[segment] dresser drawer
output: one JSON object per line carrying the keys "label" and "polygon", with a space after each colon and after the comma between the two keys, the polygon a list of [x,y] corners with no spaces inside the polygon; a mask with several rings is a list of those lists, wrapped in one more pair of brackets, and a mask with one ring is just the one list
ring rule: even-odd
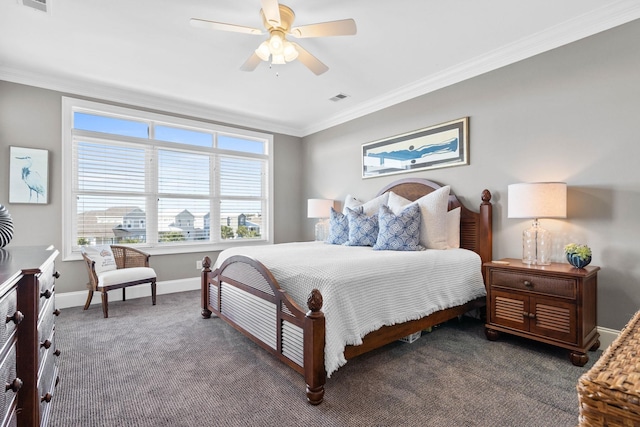
{"label": "dresser drawer", "polygon": [[500,271],[490,270],[489,283],[490,287],[499,287],[559,296],[575,299],[577,284],[576,280],[569,278],[555,277],[508,271]]}
{"label": "dresser drawer", "polygon": [[42,344],[45,340],[49,338],[53,330],[55,322],[55,314],[57,313],[55,310],[55,292],[50,298],[45,300],[42,307],[39,317],[37,330],[38,330],[39,343]]}
{"label": "dresser drawer", "polygon": [[11,346],[5,358],[0,363],[0,383],[7,387],[7,386],[18,387],[16,391],[10,388],[5,391],[0,390],[0,414],[9,416],[9,411],[13,412],[15,402],[21,385],[21,381],[17,380],[16,369],[16,350],[15,346]]}
{"label": "dresser drawer", "polygon": [[43,306],[46,301],[50,299],[53,293],[55,284],[55,263],[51,262],[46,264],[42,266],[42,271],[38,278],[40,293],[39,311],[41,311]]}
{"label": "dresser drawer", "polygon": [[38,388],[40,404],[40,421],[41,425],[46,425],[48,420],[49,414],[54,397],[56,388],[58,381],[58,358],[55,347],[55,333],[52,337],[52,346],[44,353],[44,359],[41,364],[38,381]]}
{"label": "dresser drawer", "polygon": [[18,313],[17,308],[17,292],[16,288],[13,288],[0,299],[0,321],[3,325],[0,329],[0,355],[3,354],[4,349],[7,344],[15,334],[17,325],[23,318],[22,313]]}

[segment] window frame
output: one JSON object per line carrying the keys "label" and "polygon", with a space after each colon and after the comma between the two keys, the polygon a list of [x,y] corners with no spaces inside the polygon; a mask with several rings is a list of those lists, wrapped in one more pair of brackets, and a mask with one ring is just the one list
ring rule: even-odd
{"label": "window frame", "polygon": [[[274,165],[273,135],[266,133],[225,126],[195,119],[188,119],[168,114],[153,113],[140,108],[121,107],[105,103],[68,97],[62,97],[62,253],[63,260],[81,260],[80,251],[76,244],[77,209],[74,205],[76,192],[72,186],[75,176],[73,153],[75,137],[139,143],[151,146],[156,150],[165,147],[177,148],[174,144],[153,139],[153,124],[157,125],[201,129],[214,132],[214,147],[204,149],[200,146],[197,151],[208,151],[214,154],[250,159],[266,160],[266,179],[262,179],[263,193],[263,211],[266,216],[261,233],[262,239],[236,239],[202,242],[183,242],[173,245],[169,244],[143,243],[132,245],[143,249],[151,254],[174,254],[198,252],[217,251],[241,245],[260,245],[273,243],[274,209],[273,189],[274,177],[273,165]],[[131,119],[149,123],[151,129],[149,139],[73,129],[74,112],[83,112],[120,118]],[[265,154],[257,154],[216,148],[215,141],[217,133],[240,138],[265,141]],[[216,175],[220,172],[218,167],[214,167],[211,179],[215,184],[206,198],[220,206],[220,201],[228,199],[220,194],[219,181]],[[220,224],[220,209],[211,209],[211,224]],[[157,222],[146,218],[147,231],[151,227],[157,229]],[[154,176],[155,196],[159,195],[157,185],[158,177],[156,172]],[[157,213],[157,198],[153,206],[147,206],[147,210],[154,208]],[[184,150],[189,152],[190,146],[185,144]],[[219,156],[214,157],[219,163]]]}

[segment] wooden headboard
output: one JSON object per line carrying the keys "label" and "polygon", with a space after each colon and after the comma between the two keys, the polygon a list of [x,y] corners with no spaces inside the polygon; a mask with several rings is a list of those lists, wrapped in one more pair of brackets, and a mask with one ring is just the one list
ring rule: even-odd
{"label": "wooden headboard", "polygon": [[[449,195],[448,210],[461,207],[460,247],[477,252],[483,263],[492,261],[492,216],[491,193],[486,189],[482,192],[480,205],[478,213],[469,209],[453,194]],[[378,195],[390,191],[409,200],[413,201],[442,187],[440,184],[421,178],[407,178],[392,182],[379,191]]]}

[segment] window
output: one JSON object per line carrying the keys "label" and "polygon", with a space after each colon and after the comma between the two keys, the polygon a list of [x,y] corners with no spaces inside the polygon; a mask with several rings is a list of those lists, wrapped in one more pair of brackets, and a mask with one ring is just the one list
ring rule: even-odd
{"label": "window", "polygon": [[150,252],[162,253],[200,251],[228,247],[232,245],[271,242],[272,147],[273,135],[254,132],[70,98],[63,98],[63,165],[64,227],[63,246],[65,258],[75,258],[83,245],[106,244],[129,244],[149,248]]}

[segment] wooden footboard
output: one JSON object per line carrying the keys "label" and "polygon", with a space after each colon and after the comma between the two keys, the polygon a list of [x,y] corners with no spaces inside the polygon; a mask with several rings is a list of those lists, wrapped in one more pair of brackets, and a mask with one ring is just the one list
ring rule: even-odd
{"label": "wooden footboard", "polygon": [[234,256],[226,260],[217,270],[211,272],[211,261],[209,257],[204,257],[202,275],[201,296],[202,316],[207,319],[213,314],[221,318],[305,377],[307,400],[314,405],[321,403],[323,399],[326,376],[324,365],[325,319],[322,310],[322,296],[316,288],[312,291],[307,302],[309,310],[305,312],[282,290],[269,270],[256,260],[245,256]]}

